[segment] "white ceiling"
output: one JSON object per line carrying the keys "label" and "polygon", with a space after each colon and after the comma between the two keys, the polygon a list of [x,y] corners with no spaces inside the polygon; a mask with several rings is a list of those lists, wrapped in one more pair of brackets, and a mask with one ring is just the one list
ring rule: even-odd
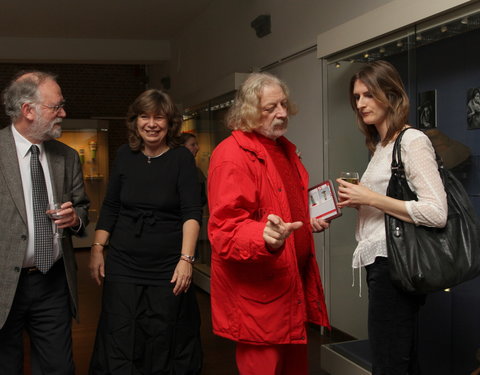
{"label": "white ceiling", "polygon": [[103,39],[132,39],[155,40],[170,40],[187,23],[199,15],[213,0],[0,0],[0,37],[88,38]]}

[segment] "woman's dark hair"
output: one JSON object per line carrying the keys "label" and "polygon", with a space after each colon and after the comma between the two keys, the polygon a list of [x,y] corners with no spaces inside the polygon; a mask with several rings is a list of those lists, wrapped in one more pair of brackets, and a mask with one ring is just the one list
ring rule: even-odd
{"label": "woman's dark hair", "polygon": [[188,140],[192,138],[195,138],[196,140],[196,135],[186,132],[184,132],[180,134],[179,141],[180,145],[185,145]]}
{"label": "woman's dark hair", "polygon": [[169,95],[162,91],[157,89],[148,89],[138,96],[130,106],[127,115],[127,119],[126,123],[128,132],[128,140],[130,148],[135,151],[139,151],[143,149],[144,143],[137,130],[137,120],[138,116],[144,114],[165,116],[168,123],[168,129],[166,137],[166,144],[172,148],[180,145],[179,138],[180,129],[182,122],[182,117]]}
{"label": "woman's dark hair", "polygon": [[368,64],[352,77],[350,83],[350,99],[351,105],[356,114],[358,123],[361,130],[365,135],[366,139],[365,141],[368,148],[373,153],[379,139],[379,135],[375,127],[364,122],[357,108],[357,102],[353,92],[355,83],[358,79],[368,88],[369,92],[375,100],[382,104],[386,109],[386,116],[387,132],[385,137],[382,141],[383,146],[387,145],[404,126],[407,122],[409,110],[409,100],[400,76],[397,70],[388,62],[380,60]]}

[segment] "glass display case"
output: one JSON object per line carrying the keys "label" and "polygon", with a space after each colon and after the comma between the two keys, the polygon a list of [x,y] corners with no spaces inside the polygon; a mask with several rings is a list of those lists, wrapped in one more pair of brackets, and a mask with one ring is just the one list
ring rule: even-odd
{"label": "glass display case", "polygon": [[[463,183],[479,215],[480,211],[480,136],[480,118],[480,50],[475,47],[480,40],[480,5],[476,3],[404,29],[326,58],[324,67],[325,93],[324,113],[326,141],[326,172],[328,176],[338,176],[343,169],[364,171],[370,158],[364,143],[364,138],[358,129],[348,96],[350,78],[366,63],[380,59],[390,61],[400,72],[410,100],[410,124],[424,131],[444,163]],[[419,346],[422,371],[429,374],[457,374],[470,373],[480,365],[475,356],[480,347],[480,326],[477,319],[480,314],[480,277],[471,281],[445,291],[429,295],[419,317]],[[367,298],[358,299],[358,287],[351,288],[352,280],[343,276],[350,271],[352,255],[356,242],[354,237],[356,218],[356,210],[344,210],[342,219],[332,225],[329,235],[329,279],[331,317],[333,326],[338,321],[352,322],[363,327],[366,336],[366,318]],[[355,315],[350,314],[352,301],[356,301]]]}
{"label": "glass display case", "polygon": [[75,248],[81,248],[90,247],[92,242],[95,228],[100,208],[103,202],[107,186],[109,173],[108,152],[108,121],[104,120],[87,120],[65,119],[62,123],[62,136],[57,139],[73,148],[78,152],[83,169],[85,189],[90,201],[89,218],[90,222],[87,228],[87,237],[73,237],[73,243]]}
{"label": "glass display case", "polygon": [[[201,169],[204,175],[207,176],[210,158],[213,149],[224,139],[230,135],[230,130],[227,129],[224,123],[224,118],[227,111],[233,102],[234,92],[221,96],[204,103],[186,109],[184,113],[184,121],[182,127],[182,132],[189,132],[196,136],[199,146],[199,151],[196,157],[197,166]],[[209,215],[208,209],[208,205],[205,205],[203,213],[203,220],[200,232],[197,249],[197,256],[198,260],[194,266],[194,281],[196,285],[207,291],[209,291],[211,249],[207,234],[207,227]]]}

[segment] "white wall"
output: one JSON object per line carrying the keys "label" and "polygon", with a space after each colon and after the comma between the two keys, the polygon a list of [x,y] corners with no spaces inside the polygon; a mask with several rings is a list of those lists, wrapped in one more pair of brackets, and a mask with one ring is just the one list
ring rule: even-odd
{"label": "white wall", "polygon": [[[319,0],[214,0],[201,16],[184,26],[182,33],[176,37],[172,44],[172,93],[176,100],[181,101],[217,81],[234,72],[248,72],[257,67],[262,67],[311,46],[316,45],[316,39],[318,34],[392,0],[362,0],[360,7],[358,0],[327,1]],[[250,24],[260,14],[271,14],[271,34],[259,39]],[[197,104],[187,102],[186,105]]]}
{"label": "white wall", "polygon": [[143,64],[156,63],[170,59],[170,42],[163,40],[140,40],[96,39],[64,38],[59,36],[54,38],[31,38],[9,37],[0,37],[0,61],[30,62],[87,63]]}
{"label": "white wall", "polygon": [[[357,218],[357,210],[345,207],[342,211],[342,217],[336,219],[328,233],[328,240],[327,267],[325,274],[329,289],[328,299],[330,308],[331,324],[335,327],[355,337],[363,339],[367,337],[367,318],[368,292],[365,280],[365,272],[362,268],[362,276],[357,269],[353,280],[352,271],[352,254],[357,244],[355,238],[355,230]],[[362,175],[368,163],[368,151],[365,146],[364,137],[358,129],[353,111],[350,105],[348,93],[351,76],[362,67],[360,63],[350,64],[343,64],[338,70],[332,63],[325,67],[327,80],[326,89],[328,100],[325,104],[325,136],[328,141],[325,164],[326,172],[332,179],[338,177],[341,171],[357,171]],[[351,287],[354,280],[355,287]]]}
{"label": "white wall", "polygon": [[[315,51],[308,54],[281,65],[269,72],[281,77],[288,83],[292,100],[298,106],[298,113],[290,118],[287,137],[295,143],[302,156],[302,160],[310,175],[310,187],[324,181],[324,169],[322,144],[323,140],[322,117],[322,87],[321,83],[322,75],[322,62],[315,57]],[[322,277],[325,273],[325,257],[324,234],[314,234],[317,259]]]}

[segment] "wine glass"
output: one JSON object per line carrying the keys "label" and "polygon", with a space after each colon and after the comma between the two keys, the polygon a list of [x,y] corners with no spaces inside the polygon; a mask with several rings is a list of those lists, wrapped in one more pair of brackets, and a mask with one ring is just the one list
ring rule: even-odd
{"label": "wine glass", "polygon": [[340,178],[350,183],[358,185],[359,183],[359,174],[358,172],[346,171],[342,171],[340,174]]}
{"label": "wine glass", "polygon": [[[48,205],[46,213],[53,220],[54,220],[62,218],[63,217],[57,213],[61,211],[61,207],[62,203],[56,202],[50,202]],[[55,223],[53,238],[55,239],[59,239],[63,237],[63,236],[60,232],[60,230],[56,224]]]}

